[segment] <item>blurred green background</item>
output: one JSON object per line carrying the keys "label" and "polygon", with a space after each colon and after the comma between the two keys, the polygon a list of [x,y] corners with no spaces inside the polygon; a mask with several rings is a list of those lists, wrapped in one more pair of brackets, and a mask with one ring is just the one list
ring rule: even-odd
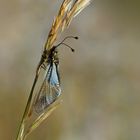
{"label": "blurred green background", "polygon": [[[59,48],[61,78],[63,98],[63,102],[55,112],[39,127],[28,137],[28,140],[115,140],[140,140],[140,60],[140,0],[94,0],[91,5],[87,8],[74,19],[68,30],[63,33],[56,43],[60,42],[66,35],[79,35],[79,41],[72,40],[67,42],[77,51],[74,54],[64,47]],[[49,0],[0,0],[0,96],[0,140],[14,140],[16,136],[32,83],[35,74],[35,70],[39,60],[41,52],[54,17],[57,13],[62,0],[53,1]]]}

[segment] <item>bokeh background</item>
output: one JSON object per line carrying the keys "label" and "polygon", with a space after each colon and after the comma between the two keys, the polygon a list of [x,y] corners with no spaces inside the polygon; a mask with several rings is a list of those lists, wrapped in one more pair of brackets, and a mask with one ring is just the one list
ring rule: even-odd
{"label": "bokeh background", "polygon": [[[59,43],[66,35],[79,35],[79,41],[72,40],[66,41],[77,51],[73,54],[65,47],[59,47],[61,81],[62,83],[63,102],[55,112],[27,138],[30,140],[115,140],[140,140],[140,54],[140,0],[94,0],[91,5],[83,11],[80,15],[75,18],[69,28],[62,34],[58,40]],[[62,0],[57,0],[53,1],[49,0],[41,0],[37,1],[33,0],[0,0],[0,97],[0,140],[14,140],[16,136],[21,119],[33,80],[35,74],[35,70],[39,60],[42,50],[44,44],[52,22],[54,17],[58,11]]]}

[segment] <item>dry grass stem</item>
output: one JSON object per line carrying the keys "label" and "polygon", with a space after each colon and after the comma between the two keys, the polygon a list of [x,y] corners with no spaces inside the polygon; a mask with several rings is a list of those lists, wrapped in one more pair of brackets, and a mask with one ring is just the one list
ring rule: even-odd
{"label": "dry grass stem", "polygon": [[[59,104],[60,102],[57,97],[55,101],[50,103],[50,104],[46,109],[45,107],[43,111],[37,114],[34,109],[36,97],[38,98],[38,96],[41,92],[40,93],[36,93],[36,95],[33,94],[38,78],[40,71],[44,66],[44,61],[45,63],[43,56],[44,58],[43,53],[39,64],[37,68],[36,73],[35,79],[33,83],[29,97],[27,103],[25,110],[20,127],[18,135],[16,140],[23,140],[36,128],[54,111]],[[64,0],[56,17],[53,23],[47,39],[46,43],[44,47],[44,52],[48,51],[52,48],[55,41],[60,32],[64,31],[69,25],[73,18],[81,12],[90,2],[90,0]],[[44,93],[44,89],[42,88],[41,89]],[[43,84],[45,84],[44,81]],[[44,79],[43,82],[45,79],[44,77]],[[56,89],[58,90],[57,87]]]}

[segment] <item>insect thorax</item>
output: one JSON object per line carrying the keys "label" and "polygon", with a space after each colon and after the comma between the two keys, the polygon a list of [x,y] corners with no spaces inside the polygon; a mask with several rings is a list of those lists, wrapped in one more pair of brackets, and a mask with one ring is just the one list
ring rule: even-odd
{"label": "insect thorax", "polygon": [[54,63],[58,64],[59,63],[58,52],[56,49],[56,48],[53,47],[53,48],[49,50],[45,50],[43,54],[42,55],[43,62],[48,63]]}

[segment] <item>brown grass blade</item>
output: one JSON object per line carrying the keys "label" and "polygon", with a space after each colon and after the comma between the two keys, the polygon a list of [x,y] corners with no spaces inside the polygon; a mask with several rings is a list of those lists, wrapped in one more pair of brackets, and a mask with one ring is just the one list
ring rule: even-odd
{"label": "brown grass blade", "polygon": [[59,30],[64,31],[65,28],[68,27],[68,26],[73,18],[77,15],[88,5],[89,5],[89,4],[91,0],[64,0],[61,6],[58,14],[53,23],[50,31],[48,37],[47,41],[44,48],[45,50],[48,49],[52,48],[53,44],[55,41],[58,35]]}
{"label": "brown grass blade", "polygon": [[62,100],[57,100],[57,101],[50,105],[50,107],[48,107],[47,111],[43,113],[37,118],[36,118],[27,130],[24,135],[24,139],[25,138],[35,129],[46,119],[50,116],[48,115],[51,115],[54,110],[60,105],[61,101]]}
{"label": "brown grass blade", "polygon": [[79,14],[85,7],[89,5],[91,0],[79,0],[75,1],[75,2],[71,8],[66,14],[65,18],[63,19],[62,26],[62,31],[67,27],[68,27],[73,18]]}
{"label": "brown grass blade", "polygon": [[[90,0],[64,0],[60,8],[59,12],[54,21],[52,25],[51,29],[49,33],[48,38],[44,47],[44,50],[50,49],[52,48],[55,41],[58,35],[59,31],[64,31],[65,28],[68,27],[68,26],[74,17],[80,13],[90,2]],[[56,108],[59,105],[56,103],[60,103],[59,100],[57,100],[46,110],[41,114],[40,114],[32,121],[31,122],[31,126],[29,123],[29,125],[27,120],[30,119],[31,115],[30,113],[33,107],[34,107],[32,103],[34,103],[31,101],[33,101],[35,96],[33,96],[35,86],[40,72],[40,67],[38,67],[36,76],[31,90],[30,95],[28,99],[27,103],[20,127],[18,135],[16,140],[24,140],[29,133],[30,133],[42,123]],[[29,127],[27,129],[26,126],[27,124]]]}
{"label": "brown grass blade", "polygon": [[58,14],[53,23],[50,31],[48,37],[47,41],[45,45],[45,48],[43,49],[50,49],[51,48],[53,44],[56,39],[58,31],[61,26],[64,16],[69,8],[69,7],[71,4],[71,0],[64,0],[61,6]]}

